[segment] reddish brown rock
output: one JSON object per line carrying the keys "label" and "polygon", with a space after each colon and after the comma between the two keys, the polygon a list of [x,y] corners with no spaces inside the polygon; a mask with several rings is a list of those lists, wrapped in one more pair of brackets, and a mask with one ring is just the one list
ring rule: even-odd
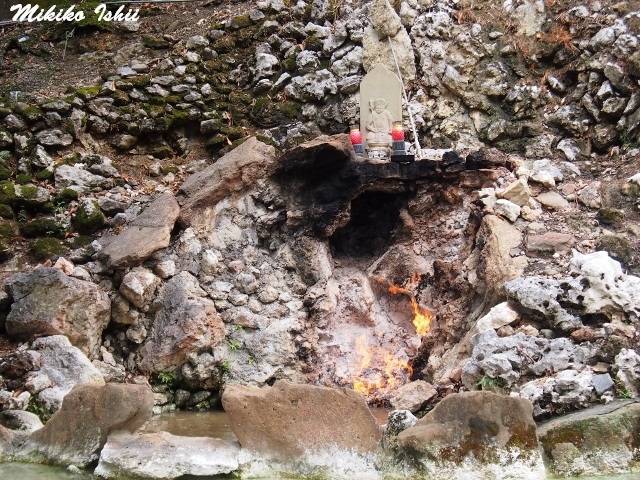
{"label": "reddish brown rock", "polygon": [[17,452],[18,457],[28,458],[32,460],[41,460],[63,465],[85,466],[98,459],[100,450],[106,442],[108,436],[111,432],[122,431],[133,432],[144,424],[152,415],[153,401],[153,393],[149,387],[144,385],[83,383],[78,385],[65,397],[61,407],[51,418],[43,428],[35,432]]}
{"label": "reddish brown rock", "polygon": [[39,267],[30,272],[16,274],[5,281],[5,285],[14,301],[6,322],[6,330],[11,337],[20,340],[32,340],[39,337],[54,335],[64,335],[89,358],[95,358],[99,352],[102,334],[110,319],[111,303],[106,293],[94,283],[67,276],[60,269],[48,267]]}
{"label": "reddish brown rock", "polygon": [[267,178],[275,160],[275,148],[262,142],[252,137],[202,171],[187,178],[180,188],[185,197],[182,201],[182,205],[178,222],[184,227],[198,225],[209,220],[210,211],[215,204],[234,193],[242,190],[253,183],[259,178]]}
{"label": "reddish brown rock", "polygon": [[278,381],[272,388],[260,388],[232,385],[226,388],[222,398],[222,404],[229,417],[231,427],[243,448],[278,461],[289,461],[309,453],[327,452],[335,448],[352,451],[363,454],[374,452],[378,447],[382,431],[361,395],[351,390],[342,388],[336,389]]}
{"label": "reddish brown rock", "polygon": [[139,215],[99,253],[100,258],[104,258],[109,268],[121,268],[139,265],[154,252],[169,245],[172,230],[179,213],[179,206],[172,194],[168,193],[160,196],[149,205],[144,212]]}
{"label": "reddish brown rock", "polygon": [[576,330],[571,333],[571,338],[575,341],[579,343],[590,341],[594,341],[600,338],[604,338],[604,333],[589,327],[584,327]]}
{"label": "reddish brown rock", "polygon": [[527,253],[569,253],[575,242],[574,235],[555,232],[548,232],[540,235],[530,235],[527,239]]}

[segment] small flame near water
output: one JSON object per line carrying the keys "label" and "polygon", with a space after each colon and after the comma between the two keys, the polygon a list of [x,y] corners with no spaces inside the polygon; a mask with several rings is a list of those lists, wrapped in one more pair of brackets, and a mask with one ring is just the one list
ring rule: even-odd
{"label": "small flame near water", "polygon": [[[413,369],[406,361],[396,358],[392,353],[377,346],[368,346],[366,333],[356,338],[355,351],[361,362],[355,366],[356,373],[354,377],[354,390],[367,396],[370,403],[380,403],[380,399],[386,397],[410,379],[413,373]],[[413,313],[412,321],[419,336],[425,336],[428,332],[434,313],[420,305],[411,291],[421,280],[421,275],[414,274],[404,287],[392,284],[388,284],[388,291],[394,295],[406,295],[411,302]],[[377,279],[379,283],[387,283],[381,279]]]}
{"label": "small flame near water", "polygon": [[413,372],[411,366],[405,361],[395,358],[391,352],[385,351],[378,347],[370,347],[367,343],[367,336],[364,334],[359,336],[356,340],[355,352],[360,358],[360,362],[357,366],[357,371],[356,378],[353,389],[358,392],[370,397],[374,392],[380,396],[396,389],[410,378]]}

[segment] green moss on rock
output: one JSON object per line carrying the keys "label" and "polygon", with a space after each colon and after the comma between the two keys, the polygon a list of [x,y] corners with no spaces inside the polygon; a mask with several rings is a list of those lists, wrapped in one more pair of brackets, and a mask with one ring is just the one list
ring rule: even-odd
{"label": "green moss on rock", "polygon": [[74,201],[78,200],[78,192],[75,190],[71,188],[65,188],[56,197],[57,201],[65,203],[71,203],[69,202]]}
{"label": "green moss on rock", "polygon": [[36,174],[36,179],[39,181],[45,181],[52,178],[53,176],[53,171],[48,169],[43,169],[45,170],[42,170]]}
{"label": "green moss on rock", "polygon": [[15,215],[13,209],[8,205],[4,204],[0,204],[0,217],[6,219],[11,219],[15,217]]}
{"label": "green moss on rock", "polygon": [[54,238],[38,238],[30,243],[30,250],[38,259],[43,260],[62,255],[65,250],[60,241]]}
{"label": "green moss on rock", "polygon": [[97,97],[100,92],[100,86],[85,86],[76,90],[76,95],[80,97],[82,100],[87,101]]}
{"label": "green moss on rock", "polygon": [[624,211],[614,208],[601,208],[598,212],[597,219],[602,223],[606,225],[617,225],[621,224],[624,217]]}
{"label": "green moss on rock", "polygon": [[25,119],[31,124],[43,119],[44,113],[38,108],[34,106],[29,106],[24,110],[22,114]]}
{"label": "green moss on rock", "polygon": [[76,231],[82,234],[89,235],[94,233],[101,229],[105,226],[106,222],[105,216],[100,209],[98,203],[94,200],[81,202],[77,211],[71,220],[72,225]]}
{"label": "green moss on rock", "polygon": [[31,182],[31,176],[27,174],[23,173],[17,175],[15,180],[17,184],[22,185],[26,184]]}
{"label": "green moss on rock", "polygon": [[598,239],[596,246],[597,250],[602,250],[608,252],[610,256],[626,265],[630,264],[633,258],[634,251],[631,242],[626,237],[619,235],[604,235]]}
{"label": "green moss on rock", "polygon": [[46,236],[53,237],[63,237],[65,232],[64,226],[59,223],[54,219],[49,217],[42,217],[20,224],[20,230],[23,236],[31,238]]}
{"label": "green moss on rock", "polygon": [[15,221],[10,221],[3,219],[0,222],[0,238],[8,239],[17,236],[18,232],[18,229]]}
{"label": "green moss on rock", "polygon": [[17,198],[16,192],[15,190],[15,186],[12,182],[8,181],[0,182],[0,203],[9,205],[14,204]]}

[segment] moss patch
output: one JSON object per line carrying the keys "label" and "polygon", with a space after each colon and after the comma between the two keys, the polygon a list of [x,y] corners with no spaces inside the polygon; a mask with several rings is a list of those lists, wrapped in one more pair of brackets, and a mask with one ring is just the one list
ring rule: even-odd
{"label": "moss patch", "polygon": [[22,224],[20,226],[21,233],[26,237],[32,238],[44,236],[55,237],[63,237],[65,232],[65,227],[52,218],[44,218],[38,218]]}
{"label": "moss patch", "polygon": [[30,250],[39,260],[44,260],[61,255],[66,251],[60,241],[54,238],[38,238],[30,243]]}
{"label": "moss patch", "polygon": [[89,235],[94,233],[104,227],[106,223],[105,217],[96,201],[91,200],[86,202],[81,203],[76,213],[71,220],[72,225],[76,231],[82,234]]}

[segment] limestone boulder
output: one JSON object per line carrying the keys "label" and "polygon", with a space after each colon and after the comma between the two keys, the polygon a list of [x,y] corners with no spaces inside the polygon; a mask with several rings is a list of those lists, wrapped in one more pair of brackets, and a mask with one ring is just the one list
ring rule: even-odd
{"label": "limestone boulder", "polygon": [[347,450],[360,454],[372,453],[377,449],[382,433],[381,429],[361,395],[348,389],[336,389],[279,381],[271,388],[259,388],[234,385],[227,386],[222,398],[223,407],[228,414],[231,427],[243,448],[258,455],[282,462],[295,461],[306,455],[326,453],[337,450]]}
{"label": "limestone boulder", "polygon": [[110,319],[111,304],[107,294],[95,284],[67,276],[59,268],[39,267],[30,272],[16,274],[5,281],[5,286],[14,302],[6,322],[7,333],[13,338],[21,340],[30,340],[37,337],[49,335],[64,335],[90,358],[97,356],[103,331]]}
{"label": "limestone boulder", "polygon": [[[470,361],[464,366],[462,374],[462,381],[467,388],[475,389],[483,378],[501,379],[506,386],[511,386],[521,382],[521,378],[550,374],[573,368],[584,368],[593,359],[595,352],[590,345],[576,345],[567,338],[548,339],[541,337],[535,337],[521,333],[505,337],[499,337],[495,330],[489,329],[475,335],[471,340],[473,348]],[[543,399],[532,399],[532,402]],[[572,389],[566,388],[567,392]]]}
{"label": "limestone boulder", "polygon": [[446,474],[456,473],[455,478],[492,478],[491,469],[499,466],[501,478],[545,479],[545,472],[538,446],[538,441],[531,403],[524,399],[499,395],[488,392],[465,392],[447,396],[430,412],[413,426],[400,433],[396,439],[400,450],[422,466],[427,474],[438,474],[433,478],[447,478]]}
{"label": "limestone boulder", "polygon": [[518,247],[522,241],[522,234],[508,222],[494,215],[486,215],[483,219],[476,240],[478,246],[476,254],[480,256],[475,272],[484,289],[500,294],[504,292],[503,283],[521,275],[527,263],[527,258],[523,256],[511,257],[510,253],[512,248]]}
{"label": "limestone boulder", "polygon": [[221,342],[225,336],[224,325],[217,312],[214,303],[200,287],[196,278],[188,272],[184,271],[169,280],[158,292],[156,301],[160,308],[156,312],[152,328],[141,351],[140,368],[150,372],[171,371],[183,364],[190,354],[202,352],[211,349]]}
{"label": "limestone boulder", "polygon": [[389,41],[393,44],[393,47],[404,82],[409,82],[416,79],[416,71],[415,58],[410,36],[404,28],[400,28],[394,36],[390,37],[383,37],[372,25],[365,29],[362,41],[363,47],[363,56],[362,60],[364,68],[367,72],[372,69],[378,64],[382,64],[393,72],[397,71],[396,65]]}
{"label": "limestone boulder", "polygon": [[98,384],[104,384],[103,376],[93,365],[87,357],[77,348],[71,345],[68,339],[63,336],[58,335],[36,339],[32,345],[33,352],[40,359],[40,368],[25,385],[29,386],[29,382],[47,386],[38,393],[38,403],[52,413],[59,409],[66,394],[70,392],[76,384],[86,382]]}
{"label": "limestone boulder", "polygon": [[133,432],[144,424],[152,415],[153,401],[153,393],[149,387],[144,385],[83,383],[78,385],[66,396],[60,409],[51,418],[44,427],[31,435],[29,439],[16,453],[17,458],[34,461],[43,461],[61,465],[74,465],[83,467],[98,460],[100,451],[106,442],[110,433],[120,431]]}
{"label": "limestone boulder", "polygon": [[123,432],[110,435],[100,454],[100,461],[94,473],[102,478],[133,478],[174,479],[187,475],[192,476],[213,476],[230,473],[239,467],[238,457],[240,449],[237,444],[216,438],[175,436],[167,432],[131,435]]}
{"label": "limestone boulder", "polygon": [[125,275],[120,286],[120,291],[124,297],[128,299],[133,305],[139,308],[142,307],[151,300],[160,281],[161,280],[148,269],[137,267]]}
{"label": "limestone boulder", "polygon": [[389,2],[388,0],[375,0],[369,4],[369,14],[371,21],[379,36],[380,40],[386,40],[386,38],[395,36],[402,27],[402,23],[400,18]]}
{"label": "limestone boulder", "polygon": [[393,408],[399,410],[407,410],[413,413],[419,410],[431,399],[437,395],[437,390],[430,384],[422,380],[417,380],[400,387],[393,398],[391,398],[390,402]]}
{"label": "limestone boulder", "polygon": [[251,137],[239,146],[203,170],[194,174],[185,180],[180,189],[184,196],[179,222],[184,227],[192,226],[206,221],[212,213],[212,209],[219,201],[235,192],[239,192],[259,178],[267,177],[275,160],[275,148]]}
{"label": "limestone boulder", "polygon": [[637,435],[640,430],[640,404],[617,400],[605,405],[601,405],[550,420],[539,427],[538,432],[544,458],[549,473],[561,476],[598,475],[629,472],[638,467],[637,452],[640,447],[640,440]]}
{"label": "limestone boulder", "polygon": [[139,215],[126,227],[124,231],[114,238],[99,252],[99,256],[105,260],[108,267],[113,268],[122,268],[140,265],[146,259],[154,252],[169,245],[171,232],[180,212],[180,207],[172,194],[166,193],[157,198]]}

